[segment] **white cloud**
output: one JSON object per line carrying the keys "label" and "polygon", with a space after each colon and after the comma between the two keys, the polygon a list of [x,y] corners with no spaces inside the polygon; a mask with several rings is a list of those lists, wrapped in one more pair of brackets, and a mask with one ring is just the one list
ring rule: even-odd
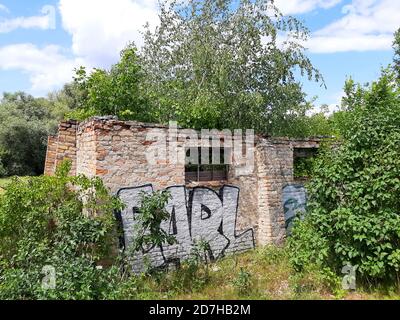
{"label": "white cloud", "polygon": [[390,50],[393,39],[393,34],[367,35],[359,34],[361,35],[345,36],[314,36],[307,42],[306,46],[314,53],[328,53],[349,52],[351,51],[356,52],[360,52],[382,50]]}
{"label": "white cloud", "polygon": [[[72,57],[68,57],[67,53],[59,46],[48,46],[40,48],[32,44],[19,44],[0,47],[0,69],[9,70],[20,70],[28,74],[32,85],[32,93],[45,93],[52,89],[60,87],[66,82],[71,81],[74,68],[80,65],[102,67],[107,67],[119,60],[119,52],[132,40],[140,47],[142,43],[142,37],[140,31],[145,23],[149,22],[152,26],[158,25],[158,13],[157,0],[59,0],[59,6],[63,27],[72,37]],[[343,17],[312,34],[312,38],[306,45],[312,52],[321,53],[348,51],[385,50],[390,48],[393,37],[392,33],[399,27],[398,14],[400,10],[400,1],[386,0],[353,0],[351,4],[343,7]],[[338,4],[342,0],[278,0],[277,3],[285,13],[300,13],[309,12],[319,8],[327,9]],[[50,23],[48,17],[52,15],[51,11],[42,11],[42,15],[31,17],[0,20],[0,32],[20,28],[48,28]]]}
{"label": "white cloud", "polygon": [[280,10],[284,15],[302,14],[313,11],[320,8],[324,9],[328,9],[333,7],[339,4],[343,0],[275,0],[275,4]]}
{"label": "white cloud", "polygon": [[60,0],[59,7],[62,18],[63,26],[72,36],[74,54],[85,59],[89,63],[101,67],[107,67],[118,60],[119,53],[130,41],[134,41],[138,47],[142,45],[142,38],[140,31],[148,21],[152,26],[157,24],[158,20],[158,14],[157,0]]}
{"label": "white cloud", "polygon": [[[36,28],[44,30],[55,28],[55,8],[51,6],[44,6],[41,11],[42,15],[27,17],[20,17],[5,19],[0,19],[0,33],[8,33],[17,29],[27,29]],[[0,4],[0,10],[3,9],[9,10],[7,8]]]}
{"label": "white cloud", "polygon": [[[325,110],[328,115],[330,115],[336,112],[341,110],[341,106],[343,97],[345,96],[345,93],[342,89],[341,91],[336,93],[336,94],[331,95],[331,101],[333,102],[327,105],[327,110]],[[320,106],[320,110],[323,111],[323,110]]]}
{"label": "white cloud", "polygon": [[8,13],[10,12],[8,8],[4,5],[0,3],[0,11],[2,11]]}
{"label": "white cloud", "polygon": [[400,26],[399,11],[400,13],[400,1],[386,0],[353,0],[351,4],[343,7],[342,11],[344,15],[342,18],[313,33],[311,39],[306,45],[312,52],[319,53],[328,53],[354,51],[390,50],[393,39],[393,34]]}
{"label": "white cloud", "polygon": [[327,104],[316,106],[312,109],[307,111],[306,114],[308,116],[312,116],[321,113],[326,114],[324,115],[329,116],[341,110],[341,100],[336,103]]}
{"label": "white cloud", "polygon": [[[152,25],[156,25],[158,21],[158,13],[157,0],[60,0],[59,6],[63,27],[72,37],[72,48],[67,52],[64,48],[54,45],[39,47],[30,43],[17,44],[0,47],[0,70],[16,70],[27,74],[31,83],[30,93],[37,95],[45,95],[48,91],[59,88],[65,83],[72,81],[73,69],[82,65],[88,68],[97,67],[107,67],[118,61],[120,51],[132,40],[139,46],[142,44],[142,37],[139,31],[143,29],[143,25],[148,22]],[[37,16],[25,18],[0,19],[0,32],[7,32],[20,28],[35,28],[48,29],[52,24],[51,17],[55,17],[55,13],[49,5],[42,9],[43,16]]]}
{"label": "white cloud", "polygon": [[72,81],[73,69],[83,63],[79,58],[67,58],[61,47],[52,45],[41,48],[29,43],[4,46],[0,48],[0,69],[7,70],[19,70],[28,74],[32,85],[31,89],[31,93],[38,95],[44,95],[49,91],[61,87],[64,83]]}

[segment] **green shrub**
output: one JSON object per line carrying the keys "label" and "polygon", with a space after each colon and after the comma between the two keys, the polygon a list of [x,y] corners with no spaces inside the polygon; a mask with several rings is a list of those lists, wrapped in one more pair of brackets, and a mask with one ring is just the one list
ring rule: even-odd
{"label": "green shrub", "polygon": [[237,276],[232,282],[233,285],[237,292],[239,296],[242,296],[249,295],[252,289],[253,284],[252,281],[252,277],[250,273],[241,267],[240,270]]}
{"label": "green shrub", "polygon": [[141,205],[137,214],[135,217],[135,235],[132,246],[129,250],[135,252],[144,248],[149,248],[153,246],[159,247],[166,243],[171,245],[176,243],[176,239],[161,228],[161,223],[170,218],[170,215],[165,208],[168,202],[171,197],[170,192],[165,190],[166,191],[157,191],[151,194],[141,193]]}
{"label": "green shrub", "polygon": [[295,178],[306,178],[311,177],[314,162],[314,158],[299,158],[294,160],[294,174]]}
{"label": "green shrub", "polygon": [[177,271],[177,275],[175,283],[175,287],[179,288],[183,291],[194,291],[202,289],[210,280],[210,271],[209,273],[210,261],[209,254],[210,250],[210,246],[208,242],[203,240],[199,240],[195,242],[193,247],[192,247],[190,255],[188,259],[182,263],[181,267]]}
{"label": "green shrub", "polygon": [[305,271],[293,273],[289,278],[289,283],[294,299],[321,299],[321,296],[332,296],[332,292],[337,298],[341,298],[345,295],[345,291],[341,287],[341,278],[328,268],[323,269],[310,266]]}
{"label": "green shrub", "polygon": [[378,282],[397,279],[400,269],[400,103],[400,90],[394,79],[393,72],[385,71],[379,81],[366,88],[356,87],[352,81],[346,84],[347,97],[343,100],[348,110],[347,129],[344,125],[343,135],[344,139],[341,146],[325,152],[315,163],[312,182],[308,185],[309,197],[308,215],[304,221],[296,223],[289,244],[291,251],[291,260],[298,271],[311,264],[330,268],[339,273],[342,267],[348,263],[357,268],[357,277]]}
{"label": "green shrub", "polygon": [[198,241],[191,252],[190,257],[181,263],[179,267],[173,270],[166,270],[154,269],[149,272],[144,272],[141,274],[130,274],[129,271],[126,273],[127,277],[123,276],[117,287],[108,294],[108,298],[113,299],[139,299],[152,299],[153,300],[177,297],[181,294],[191,294],[195,292],[199,292],[205,288],[211,281],[210,268],[209,261],[207,257],[209,248],[209,244],[203,241]]}
{"label": "green shrub", "polygon": [[[71,162],[65,162],[58,169],[55,177],[37,177],[26,180],[14,179],[0,198],[0,299],[101,299],[115,286],[119,278],[119,273],[117,267],[103,268],[112,253],[116,237],[113,211],[121,207],[120,202],[110,196],[99,178],[89,179],[82,176],[72,177],[67,176],[71,166]],[[46,272],[49,268],[55,272],[54,287],[43,286],[46,282]]]}

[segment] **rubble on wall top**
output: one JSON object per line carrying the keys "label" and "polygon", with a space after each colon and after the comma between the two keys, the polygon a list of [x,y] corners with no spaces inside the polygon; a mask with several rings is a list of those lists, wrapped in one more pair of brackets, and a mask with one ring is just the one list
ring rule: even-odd
{"label": "rubble on wall top", "polygon": [[146,123],[135,121],[127,121],[121,120],[116,116],[96,116],[78,123],[79,130],[89,126],[98,124],[97,125],[104,126],[104,128],[109,129],[120,126],[120,127],[141,128],[160,128],[165,129],[169,127],[161,124],[151,123]]}
{"label": "rubble on wall top", "polygon": [[275,137],[267,136],[269,137],[262,136],[258,136],[257,143],[261,143],[266,142],[273,144],[291,144],[297,147],[305,146],[310,145],[318,145],[322,142],[328,140],[336,138],[334,137],[315,137],[299,138],[279,137]]}
{"label": "rubble on wall top", "polygon": [[[81,122],[74,120],[67,120],[60,123],[60,128],[67,128],[77,124],[78,130],[80,130],[89,127],[96,124],[102,127],[104,124],[104,128],[109,130],[115,127],[145,128],[155,128],[166,129],[170,126],[161,124],[151,123],[147,123],[135,121],[127,121],[121,120],[116,116],[109,115],[107,116],[95,116]],[[257,135],[256,143],[262,143],[263,141],[267,141],[273,144],[305,144],[309,143],[314,144],[318,144],[325,140],[333,139],[336,137],[330,136],[331,137],[325,136],[315,137],[299,138],[279,137],[275,137],[264,135]],[[177,129],[184,129],[178,126]]]}
{"label": "rubble on wall top", "polygon": [[119,120],[117,116],[94,116],[96,117],[89,118],[88,122],[89,121],[103,121],[114,120],[118,121]]}

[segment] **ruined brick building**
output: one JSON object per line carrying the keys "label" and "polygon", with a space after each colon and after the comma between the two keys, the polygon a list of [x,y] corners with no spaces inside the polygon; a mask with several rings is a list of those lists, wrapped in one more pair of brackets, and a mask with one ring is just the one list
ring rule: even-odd
{"label": "ruined brick building", "polygon": [[[154,151],[154,132],[167,136],[167,150],[170,143],[170,128],[166,126],[125,121],[110,117],[97,117],[83,122],[71,121],[62,122],[59,126],[58,135],[49,137],[45,169],[45,174],[52,175],[60,162],[67,158],[73,161],[72,175],[100,176],[112,193],[118,194],[128,206],[120,216],[125,232],[125,245],[129,244],[133,230],[135,211],[140,204],[139,193],[168,188],[173,196],[167,208],[171,215],[171,221],[167,221],[163,227],[176,235],[179,244],[162,248],[155,248],[150,252],[138,253],[135,264],[140,271],[140,262],[144,255],[148,255],[152,263],[157,266],[176,261],[187,256],[196,239],[203,239],[209,242],[215,259],[228,252],[247,250],[255,245],[277,244],[283,241],[287,232],[287,223],[293,216],[296,210],[304,208],[306,200],[305,189],[294,177],[294,163],[297,158],[313,156],[320,146],[320,139],[298,139],[255,137],[252,150],[254,154],[253,169],[243,173],[235,169],[240,165],[234,162],[217,166],[188,164],[184,161],[159,160],[149,164],[148,157],[149,153]],[[187,139],[190,133],[176,127],[174,137],[178,154],[186,155],[189,148],[209,148],[212,147],[196,140]],[[157,148],[161,154],[166,150]]]}

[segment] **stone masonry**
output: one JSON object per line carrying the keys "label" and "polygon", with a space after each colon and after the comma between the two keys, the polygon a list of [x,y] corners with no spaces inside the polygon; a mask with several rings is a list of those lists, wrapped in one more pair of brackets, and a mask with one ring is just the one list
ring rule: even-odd
{"label": "stone masonry", "polygon": [[[286,186],[295,184],[293,171],[294,149],[319,149],[321,139],[299,139],[256,137],[254,148],[255,164],[253,173],[242,175],[234,174],[235,164],[230,165],[226,181],[213,181],[187,185],[185,181],[185,164],[173,164],[168,161],[159,161],[154,164],[149,164],[146,157],[155,141],[147,138],[149,131],[157,130],[165,135],[170,129],[166,126],[118,120],[112,117],[97,117],[80,123],[73,121],[65,121],[60,124],[58,135],[48,139],[48,147],[45,168],[45,175],[53,175],[57,166],[63,159],[71,159],[73,164],[71,175],[83,174],[90,177],[99,176],[112,193],[116,194],[122,190],[150,186],[156,190],[174,187],[185,187],[176,191],[186,195],[186,200],[178,200],[199,204],[200,221],[211,218],[212,212],[208,212],[208,217],[203,218],[204,201],[215,196],[205,191],[205,187],[215,191],[218,198],[218,190],[225,185],[237,188],[240,192],[240,196],[234,192],[234,197],[225,190],[227,196],[238,198],[236,222],[232,220],[236,234],[252,228],[256,245],[279,244],[283,242],[286,236],[283,200],[283,191]],[[178,134],[184,129],[176,129],[178,136],[177,143],[178,153],[188,147],[185,137]],[[213,206],[223,213],[227,206],[223,201],[223,191],[220,195],[222,202]],[[194,194],[189,191],[204,187]],[[193,195],[199,199],[193,201]],[[231,209],[235,202],[232,199]]]}

